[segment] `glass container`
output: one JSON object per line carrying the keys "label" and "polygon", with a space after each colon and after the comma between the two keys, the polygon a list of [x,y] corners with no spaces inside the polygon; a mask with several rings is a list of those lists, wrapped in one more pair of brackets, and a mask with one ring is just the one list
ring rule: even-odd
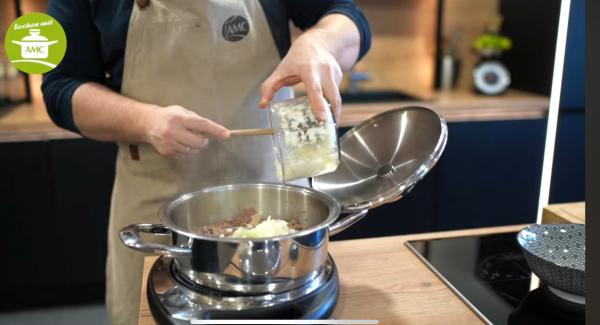
{"label": "glass container", "polygon": [[326,121],[319,121],[314,114],[308,96],[282,101],[272,102],[269,107],[270,124],[276,130],[273,139],[275,150],[275,164],[278,178],[283,182],[325,174],[335,170],[340,162],[338,140],[336,124],[330,109],[326,110]]}

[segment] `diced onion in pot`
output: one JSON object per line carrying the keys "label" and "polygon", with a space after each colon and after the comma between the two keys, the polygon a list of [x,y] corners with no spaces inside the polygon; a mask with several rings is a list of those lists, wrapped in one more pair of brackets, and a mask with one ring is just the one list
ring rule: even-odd
{"label": "diced onion in pot", "polygon": [[290,234],[296,232],[296,230],[289,227],[288,222],[284,220],[275,220],[270,218],[265,220],[250,228],[239,228],[234,231],[231,237],[249,238],[258,238],[278,236]]}

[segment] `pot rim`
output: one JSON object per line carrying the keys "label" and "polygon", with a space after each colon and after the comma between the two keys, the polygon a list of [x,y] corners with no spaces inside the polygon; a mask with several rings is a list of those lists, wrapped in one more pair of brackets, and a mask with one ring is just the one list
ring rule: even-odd
{"label": "pot rim", "polygon": [[[311,188],[303,187],[294,185],[262,182],[263,183],[244,183],[220,185],[205,187],[195,191],[186,193],[180,194],[164,202],[159,209],[159,216],[162,223],[171,230],[177,233],[191,238],[212,241],[236,243],[261,242],[270,241],[278,241],[300,237],[328,227],[338,218],[341,212],[341,207],[338,201],[328,194]],[[329,208],[329,213],[325,220],[318,224],[300,231],[285,235],[269,237],[252,238],[222,237],[217,237],[190,232],[176,225],[170,216],[170,212],[181,202],[191,197],[199,195],[201,193],[238,188],[245,188],[243,187],[258,188],[279,188],[292,189],[309,195],[325,203]]]}

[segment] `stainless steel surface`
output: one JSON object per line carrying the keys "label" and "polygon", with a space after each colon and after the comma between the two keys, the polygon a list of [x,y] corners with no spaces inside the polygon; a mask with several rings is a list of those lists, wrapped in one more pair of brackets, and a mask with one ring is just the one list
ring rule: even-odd
{"label": "stainless steel surface", "polygon": [[332,279],[333,271],[333,263],[329,256],[325,261],[317,277],[303,285],[292,290],[280,293],[268,293],[256,295],[247,295],[243,296],[227,293],[216,295],[203,294],[189,288],[175,281],[170,270],[172,259],[163,257],[155,263],[150,274],[149,280],[161,304],[172,318],[184,320],[205,319],[206,313],[213,310],[224,311],[234,311],[255,308],[268,307],[296,300],[313,292]]}
{"label": "stainless steel surface", "polygon": [[329,227],[329,235],[332,236],[337,234],[343,231],[351,226],[355,223],[360,220],[368,214],[368,210],[363,210],[352,213],[345,217],[337,221]]}
{"label": "stainless steel surface", "polygon": [[361,123],[346,133],[340,140],[341,162],[334,172],[313,178],[312,187],[320,191],[327,193],[334,197],[346,211],[359,211],[376,207],[399,199],[411,189],[417,182],[423,178],[439,159],[445,147],[447,139],[447,127],[445,121],[433,111],[426,108],[414,106],[387,111]]}
{"label": "stainless steel surface", "polygon": [[[182,195],[164,203],[160,209],[159,215],[166,229],[170,230],[173,243],[171,247],[143,241],[138,236],[134,236],[139,228],[134,225],[123,229],[121,236],[125,245],[138,250],[164,252],[168,255],[176,256],[178,267],[187,277],[201,285],[219,290],[243,293],[285,292],[301,286],[313,280],[317,271],[322,268],[327,258],[327,252],[329,225],[340,232],[341,226],[332,226],[340,213],[340,206],[333,198],[326,194],[307,188],[277,184],[238,184],[210,187]],[[255,208],[260,215],[284,219],[297,218],[308,225],[307,229],[284,236],[254,239],[219,237],[203,235],[201,229],[223,219],[228,219],[247,208]],[[167,233],[165,229],[159,229],[155,234]],[[187,256],[179,253],[186,253],[191,248],[191,255]],[[343,226],[347,223],[346,219],[342,219]]]}
{"label": "stainless steel surface", "polygon": [[160,224],[135,224],[122,229],[120,233],[120,237],[123,243],[127,246],[143,252],[158,254],[162,254],[168,256],[191,256],[191,249],[188,247],[181,247],[152,242],[143,241],[140,237],[140,233],[145,233],[159,235],[170,235],[171,233],[169,229]]}
{"label": "stainless steel surface", "polygon": [[176,261],[176,269],[188,279],[198,284],[217,290],[250,294],[255,293],[276,293],[289,291],[302,286],[310,282],[319,277],[322,272],[322,266],[312,271],[307,270],[307,275],[295,278],[290,277],[286,278],[273,278],[268,281],[257,282],[251,283],[240,281],[237,277],[230,274],[220,273],[196,272],[190,265],[182,266],[179,261]]}
{"label": "stainless steel surface", "polygon": [[[327,227],[338,218],[340,211],[340,205],[330,196],[313,189],[290,185],[261,183],[237,184],[208,187],[178,196],[164,203],[159,210],[159,216],[165,226],[180,235],[184,235],[190,238],[233,243],[253,243],[271,242],[276,240],[297,238]],[[247,239],[243,238],[217,237],[202,234],[202,227],[212,225],[219,221],[226,220],[249,208],[254,208],[262,217],[270,216],[277,219],[288,220],[294,218],[307,225],[307,229],[287,235],[275,237]]]}

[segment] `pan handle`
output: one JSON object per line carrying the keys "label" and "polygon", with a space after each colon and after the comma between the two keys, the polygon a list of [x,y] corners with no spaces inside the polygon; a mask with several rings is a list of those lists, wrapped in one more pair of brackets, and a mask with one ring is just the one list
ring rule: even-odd
{"label": "pan handle", "polygon": [[349,215],[336,221],[336,222],[328,227],[329,232],[330,236],[336,235],[341,232],[348,228],[361,219],[367,214],[368,210],[369,209],[365,209],[360,211],[352,213]]}
{"label": "pan handle", "polygon": [[165,256],[178,257],[191,256],[191,248],[185,247],[172,246],[164,244],[144,241],[140,237],[140,233],[147,233],[157,235],[166,235],[171,234],[171,230],[162,224],[134,224],[123,228],[120,232],[120,240],[128,247],[142,252],[167,255]]}

